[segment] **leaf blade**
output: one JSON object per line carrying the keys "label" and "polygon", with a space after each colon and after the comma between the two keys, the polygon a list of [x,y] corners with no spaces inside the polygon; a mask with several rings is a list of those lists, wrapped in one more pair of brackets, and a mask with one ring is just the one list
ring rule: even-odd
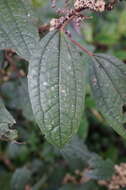
{"label": "leaf blade", "polygon": [[37,29],[31,24],[29,18],[32,13],[31,9],[27,8],[26,7],[26,1],[25,3],[21,0],[1,0],[0,3],[0,49],[11,48],[15,50],[19,55],[27,60],[29,60],[30,55],[31,57],[32,52],[36,45],[39,39]]}
{"label": "leaf blade", "polygon": [[[43,133],[46,134],[46,138],[53,144],[60,147],[67,143],[72,136],[76,133],[80,120],[82,114],[85,91],[84,88],[84,83],[85,77],[83,74],[83,66],[79,59],[81,58],[80,54],[76,50],[76,49],[70,42],[68,43],[61,34],[53,32],[47,35],[40,43],[40,48],[35,52],[30,64],[29,75],[28,79],[29,83],[29,90],[34,114]],[[38,57],[35,54],[39,51]],[[37,104],[37,108],[35,108],[36,102]],[[35,101],[36,95],[37,97]],[[39,116],[38,111],[40,114]]]}
{"label": "leaf blade", "polygon": [[16,169],[16,170],[13,174],[11,181],[11,189],[16,190],[21,190],[25,189],[26,185],[30,183],[31,175],[31,171],[25,167],[21,168]]}
{"label": "leaf blade", "polygon": [[34,121],[34,119],[33,114],[29,97],[28,88],[28,82],[26,77],[22,77],[24,78],[16,79],[16,80],[12,82],[13,81],[8,81],[1,85],[1,92],[3,97],[6,97],[6,100],[5,105],[10,108],[20,110],[22,110],[22,113],[25,118],[27,118],[27,120]]}
{"label": "leaf blade", "polygon": [[[114,168],[114,164],[110,159],[104,160],[100,156],[93,152],[91,152],[89,151],[87,146],[83,143],[83,141],[76,136],[76,137],[73,138],[70,143],[65,146],[61,151],[62,156],[66,159],[70,166],[71,166],[72,162],[76,160],[77,163],[81,163],[82,161],[82,165],[81,167],[82,169],[83,165],[88,165],[88,169],[89,170],[85,171],[84,175],[90,177],[91,179],[95,179],[99,180],[99,179],[103,180],[110,179],[114,173],[115,172]],[[76,170],[74,169],[79,168],[77,167],[73,169]]]}
{"label": "leaf blade", "polygon": [[17,138],[17,131],[13,129],[10,128],[15,124],[15,121],[11,114],[7,111],[3,103],[2,99],[0,99],[0,139],[3,140],[13,140]]}
{"label": "leaf blade", "polygon": [[123,111],[123,107],[126,103],[126,90],[125,86],[126,78],[126,68],[125,64],[116,58],[115,57],[103,54],[96,54],[92,60],[93,61],[90,60],[89,68],[90,76],[90,82],[94,98],[95,98],[97,105],[99,109],[105,117],[110,125],[115,129],[117,133],[118,133],[125,138],[126,138],[126,131],[123,125],[125,125],[124,124],[126,120],[125,114]]}

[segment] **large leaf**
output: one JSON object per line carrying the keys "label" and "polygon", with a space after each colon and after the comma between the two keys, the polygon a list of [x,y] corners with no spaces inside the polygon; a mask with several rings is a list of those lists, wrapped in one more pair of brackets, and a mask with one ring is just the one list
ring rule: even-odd
{"label": "large leaf", "polygon": [[96,54],[92,60],[89,64],[90,70],[90,80],[92,89],[97,105],[99,109],[103,114],[111,126],[121,135],[126,138],[126,131],[125,127],[126,117],[126,71],[126,65],[122,62],[112,56],[101,54]]}
{"label": "large leaf", "polygon": [[31,9],[30,9],[28,4],[26,4],[27,0],[26,2],[22,0],[0,0],[0,49],[11,48],[13,48],[19,55],[28,60],[32,53],[34,48],[35,48],[36,44],[37,43],[39,38],[38,35],[37,29],[30,23],[30,18],[31,18],[33,14]]}
{"label": "large leaf", "polygon": [[13,139],[17,138],[17,134],[16,130],[12,129],[11,127],[15,124],[15,120],[14,119],[11,115],[6,109],[4,105],[2,100],[0,98],[0,139],[5,140],[15,140]]}
{"label": "large leaf", "polygon": [[29,77],[29,89],[32,106],[36,120],[43,133],[44,133],[49,142],[60,147],[67,143],[71,138],[77,131],[80,123],[81,116],[83,111],[85,90],[84,91],[85,83],[85,79],[84,68],[82,62],[82,58],[80,53],[76,47],[68,41],[64,34],[57,32],[53,32],[46,35],[45,38],[41,40],[40,45],[35,51],[32,57],[30,62]]}

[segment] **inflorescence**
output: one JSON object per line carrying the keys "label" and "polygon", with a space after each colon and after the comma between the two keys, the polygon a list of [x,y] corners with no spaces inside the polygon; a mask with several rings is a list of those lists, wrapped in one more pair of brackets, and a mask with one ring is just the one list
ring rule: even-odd
{"label": "inflorescence", "polygon": [[[85,15],[81,14],[81,10],[82,11],[86,9],[90,9],[89,10],[97,12],[101,12],[105,11],[105,1],[103,0],[76,0],[74,3],[74,8],[70,9],[65,8],[59,9],[58,8],[57,13],[61,15],[58,19],[55,19],[55,18],[50,21],[50,29],[51,31],[55,29],[59,29],[63,28],[71,21],[77,25],[75,26],[80,26],[83,20],[91,18],[92,17],[84,16]],[[52,7],[56,7],[56,0],[52,0]]]}

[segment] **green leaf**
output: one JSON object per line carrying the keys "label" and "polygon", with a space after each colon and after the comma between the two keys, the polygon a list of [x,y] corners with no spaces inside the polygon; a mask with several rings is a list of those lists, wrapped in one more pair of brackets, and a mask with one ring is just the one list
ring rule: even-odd
{"label": "green leaf", "polygon": [[89,123],[86,117],[84,115],[83,117],[80,124],[78,132],[79,137],[83,139],[83,140],[87,140],[86,139],[88,135],[89,127]]}
{"label": "green leaf", "polygon": [[28,169],[24,167],[25,168],[18,168],[14,173],[12,177],[11,184],[11,189],[14,190],[24,190],[26,185],[30,183],[29,182],[31,178],[31,173],[29,169],[28,171]]}
{"label": "green leaf", "polygon": [[126,21],[125,23],[126,19],[126,11],[125,10],[121,11],[121,12],[119,16],[118,24],[117,25],[118,33],[121,35],[126,36],[126,23],[125,25]]}
{"label": "green leaf", "polygon": [[125,49],[121,49],[119,46],[119,49],[114,50],[114,52],[113,52],[116,57],[122,60],[126,60],[126,53]]}
{"label": "green leaf", "polygon": [[87,161],[91,158],[89,157],[92,157],[92,153],[89,151],[87,147],[83,142],[78,136],[74,136],[76,137],[73,137],[69,144],[65,145],[63,149],[61,149],[61,153],[63,157],[67,160],[71,162],[71,160],[75,160],[75,159],[80,161],[81,160],[84,162],[82,163],[87,162],[89,162]]}
{"label": "green leaf", "polygon": [[28,120],[33,121],[34,121],[33,113],[32,111],[31,104],[29,99],[28,86],[27,78],[25,77],[23,78],[17,79],[14,81],[9,81],[1,85],[1,91],[3,96],[6,97],[6,105],[12,109],[17,109],[22,110],[23,116],[27,118]]}
{"label": "green leaf", "polygon": [[30,19],[32,18],[33,13],[26,1],[20,0],[0,0],[0,49],[11,48],[15,50],[19,55],[27,60],[29,60],[30,55],[31,56],[34,49],[39,38],[38,35],[37,28],[36,28],[30,23]]}
{"label": "green leaf", "polygon": [[43,6],[43,4],[48,3],[46,1],[38,0],[32,0],[32,3],[34,7],[39,8]]}
{"label": "green leaf", "polygon": [[85,87],[85,70],[82,61],[83,60],[80,53],[76,47],[68,41],[64,34],[56,32],[52,32],[48,34],[41,40],[40,45],[35,51],[32,57],[30,62],[29,77],[28,77],[30,97],[34,114],[37,122],[41,130],[45,135],[49,142],[61,148],[65,144],[66,144],[77,131],[79,126],[81,117],[83,112],[84,105]]}
{"label": "green leaf", "polygon": [[71,142],[64,147],[61,151],[62,156],[69,162],[69,166],[73,161],[73,160],[77,160],[80,164],[81,161],[83,161],[83,167],[88,165],[89,171],[84,174],[92,179],[99,179],[103,180],[110,179],[112,176],[114,172],[114,165],[112,161],[108,159],[107,160],[103,160],[102,157],[99,156],[95,153],[89,151],[87,147],[83,142],[83,141],[78,138],[79,137],[74,137]]}
{"label": "green leaf", "polygon": [[[117,43],[119,39],[119,37],[120,37],[118,32],[117,31],[117,23],[115,23],[111,22],[111,24],[107,22],[103,22],[103,21],[102,19],[101,23],[103,26],[99,28],[100,29],[96,32],[95,39],[94,39],[96,43],[105,44],[103,45],[111,46]],[[109,31],[108,29],[109,27]]]}
{"label": "green leaf", "polygon": [[94,156],[89,160],[89,164],[90,168],[93,168],[87,172],[86,171],[86,175],[92,179],[103,180],[107,180],[111,178],[114,172],[114,165],[112,161],[108,159],[106,160],[102,160],[102,158],[100,156],[96,155]]}
{"label": "green leaf", "polygon": [[115,57],[103,54],[96,54],[92,59],[89,64],[90,69],[90,81],[92,89],[93,94],[99,109],[105,117],[108,122],[119,134],[125,138],[126,138],[126,131],[125,127],[126,117],[125,111],[126,107],[126,65]]}
{"label": "green leaf", "polygon": [[11,128],[15,123],[15,121],[11,114],[7,111],[4,105],[2,100],[0,98],[0,139],[5,140],[13,140],[17,138],[17,131]]}

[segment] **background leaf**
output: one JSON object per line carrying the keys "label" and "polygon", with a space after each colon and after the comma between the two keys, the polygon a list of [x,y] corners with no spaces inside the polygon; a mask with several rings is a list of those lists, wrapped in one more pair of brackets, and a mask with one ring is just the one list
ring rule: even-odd
{"label": "background leaf", "polygon": [[15,123],[15,121],[11,114],[7,111],[4,105],[2,100],[0,98],[0,139],[7,140],[15,140],[13,139],[17,138],[17,134],[16,130],[15,130],[11,128]]}
{"label": "background leaf", "polygon": [[89,164],[90,168],[93,168],[90,171],[86,172],[86,175],[92,179],[103,180],[107,180],[111,178],[114,172],[114,165],[111,160],[107,159],[108,160],[102,160],[100,156],[96,155],[94,156],[89,160]]}
{"label": "background leaf", "polygon": [[89,64],[90,70],[90,81],[92,89],[93,94],[99,109],[103,114],[109,123],[119,134],[125,138],[126,138],[125,122],[126,122],[126,93],[126,65],[115,57],[103,54],[96,54],[92,59]]}
{"label": "background leaf", "polygon": [[14,81],[10,81],[6,82],[2,85],[1,86],[1,91],[3,96],[5,97],[6,101],[6,105],[11,108],[21,110],[22,112],[24,117],[25,117],[29,120],[33,121],[34,119],[33,114],[29,97],[27,79],[26,77],[18,79],[17,79]]}
{"label": "background leaf", "polygon": [[92,181],[91,183],[91,181],[86,183],[85,183],[82,185],[69,184],[65,185],[58,190],[93,190],[91,189],[95,190],[98,190],[97,184],[96,183]]}
{"label": "background leaf", "polygon": [[76,159],[84,161],[82,162],[87,162],[91,156],[91,154],[89,150],[88,151],[86,144],[85,146],[82,140],[80,140],[76,135],[70,142],[69,144],[65,145],[65,146],[62,150],[61,148],[61,153],[64,157],[65,159],[69,161],[69,160],[74,159],[72,160]]}
{"label": "background leaf", "polygon": [[83,142],[83,141],[78,138],[79,137],[74,137],[71,142],[64,147],[61,151],[61,153],[66,160],[68,161],[69,165],[74,162],[72,161],[74,160],[78,160],[78,162],[84,161],[83,162],[83,166],[85,165],[89,167],[89,171],[85,172],[85,176],[87,176],[92,179],[102,180],[106,180],[111,178],[114,172],[114,165],[112,161],[108,159],[106,160],[104,160],[99,156],[95,153],[89,151],[87,147]]}
{"label": "background leaf", "polygon": [[33,13],[31,9],[28,7],[30,7],[27,2],[28,1],[18,0],[1,0],[0,3],[0,49],[11,48],[15,50],[19,55],[27,60],[29,60],[30,57],[37,43],[39,38],[38,35],[37,28],[36,28],[30,23],[30,19],[32,18]]}
{"label": "background leaf", "polygon": [[14,190],[24,190],[26,185],[29,184],[30,179],[31,175],[30,169],[29,171],[28,169],[24,167],[25,168],[18,168],[14,173],[12,177],[11,184],[11,189]]}

